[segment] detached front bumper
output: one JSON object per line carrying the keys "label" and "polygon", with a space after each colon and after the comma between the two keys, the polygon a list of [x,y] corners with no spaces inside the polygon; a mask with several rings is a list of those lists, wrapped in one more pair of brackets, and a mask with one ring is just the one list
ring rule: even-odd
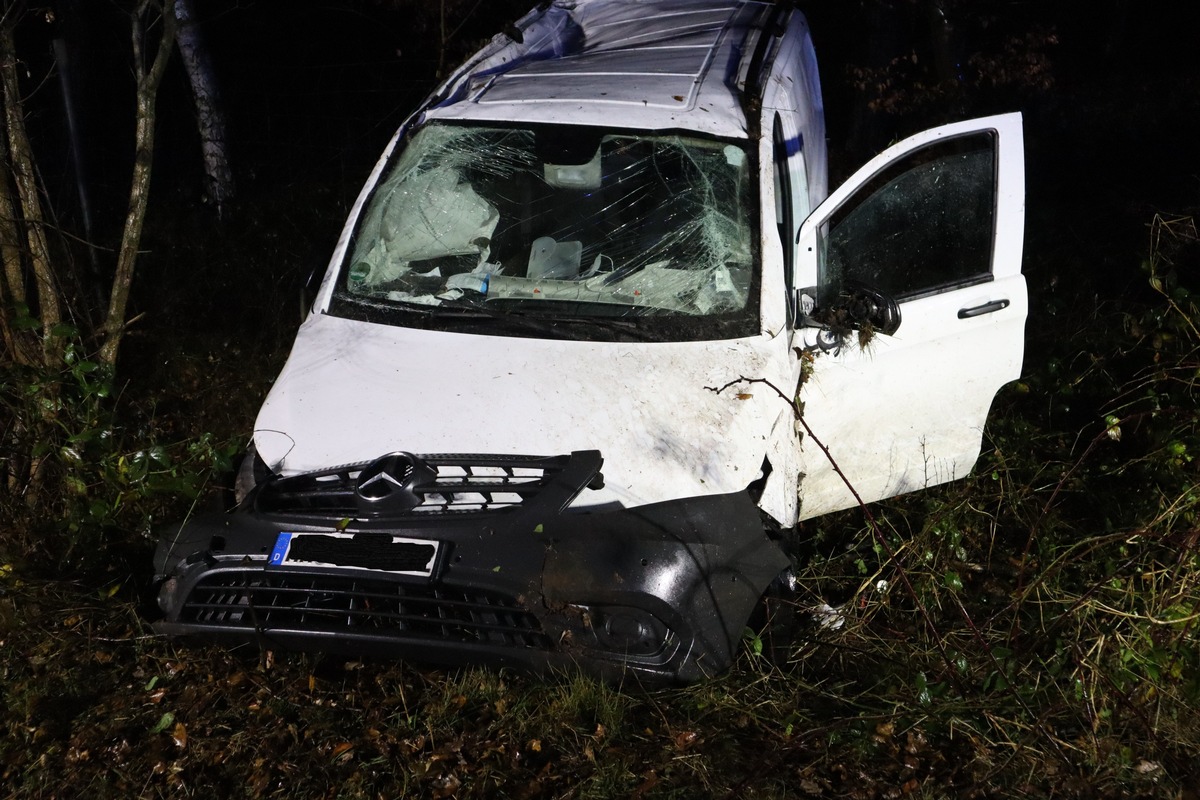
{"label": "detached front bumper", "polygon": [[584,450],[560,457],[390,455],[371,463],[267,482],[233,513],[196,519],[164,531],[155,559],[164,618],[154,628],[170,635],[217,637],[266,647],[382,655],[440,664],[488,664],[537,671],[578,668],[606,679],[639,678],[650,683],[694,681],[723,672],[731,663],[746,622],[772,580],[789,566],[787,558],[765,535],[756,507],[745,493],[694,498],[628,509],[572,511],[569,503],[588,486],[600,487],[600,453]]}

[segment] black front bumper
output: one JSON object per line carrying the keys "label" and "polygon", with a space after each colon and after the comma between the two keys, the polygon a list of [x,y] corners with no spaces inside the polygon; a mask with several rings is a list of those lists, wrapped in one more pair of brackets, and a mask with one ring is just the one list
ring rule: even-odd
{"label": "black front bumper", "polygon": [[[730,666],[745,625],[770,582],[788,567],[788,560],[764,532],[755,506],[745,493],[692,498],[627,509],[571,511],[569,504],[585,487],[599,485],[600,454],[588,450],[554,458],[402,456],[417,469],[391,464],[384,472],[406,475],[410,489],[380,503],[366,483],[381,462],[269,482],[233,513],[199,518],[164,531],[156,558],[164,619],[154,626],[166,634],[228,638],[265,647],[382,655],[440,664],[489,664],[538,671],[578,668],[600,677],[665,682],[695,681],[721,672]],[[372,546],[421,548],[426,541],[437,547],[426,574],[348,566],[353,559],[330,558],[339,564],[270,564],[281,533],[339,532],[356,549]]]}

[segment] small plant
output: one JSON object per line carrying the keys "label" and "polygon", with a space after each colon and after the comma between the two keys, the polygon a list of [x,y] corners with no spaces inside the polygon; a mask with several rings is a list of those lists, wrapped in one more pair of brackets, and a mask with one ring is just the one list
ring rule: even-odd
{"label": "small plant", "polygon": [[156,519],[167,519],[166,512],[180,513],[197,500],[215,474],[230,471],[237,444],[217,441],[211,434],[165,442],[150,429],[130,430],[115,413],[112,369],[87,357],[75,328],[61,323],[51,333],[60,339],[62,366],[57,372],[43,367],[15,365],[0,376],[0,413],[5,433],[5,454],[0,463],[7,490],[1,509],[10,520],[0,546],[12,557],[42,557],[56,563],[85,560],[103,550],[105,533],[116,529],[145,532]]}

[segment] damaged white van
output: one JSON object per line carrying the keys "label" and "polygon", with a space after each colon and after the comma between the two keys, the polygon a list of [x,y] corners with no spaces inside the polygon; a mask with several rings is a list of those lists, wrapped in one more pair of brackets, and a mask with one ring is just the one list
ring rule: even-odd
{"label": "damaged white van", "polygon": [[[766,594],[786,589],[790,563],[777,538],[804,518],[963,477],[977,459],[986,415],[997,389],[1020,374],[1027,296],[1020,269],[1025,195],[1020,117],[1005,115],[937,128],[892,146],[827,197],[823,110],[814,52],[804,17],[784,4],[730,0],[557,0],[529,13],[460,68],[400,128],[354,206],[311,311],[257,420],[238,506],[228,514],[193,519],[164,532],[156,557],[164,634],[226,637],[260,646],[383,654],[432,663],[482,663],[538,670],[577,667],[594,674],[662,682],[698,680],[729,667],[744,628]],[[791,399],[798,391],[813,439],[799,434]]]}

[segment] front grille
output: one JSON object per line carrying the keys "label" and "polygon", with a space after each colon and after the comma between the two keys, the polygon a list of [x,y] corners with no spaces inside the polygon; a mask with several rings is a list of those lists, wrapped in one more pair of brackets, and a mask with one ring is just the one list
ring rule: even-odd
{"label": "front grille", "polygon": [[[508,510],[531,503],[557,482],[565,482],[571,497],[586,486],[597,489],[604,484],[599,472],[602,460],[597,452],[587,451],[568,456],[468,455],[437,454],[406,457],[424,467],[420,478],[397,477],[397,484],[404,482],[406,498],[394,503],[364,502],[358,484],[363,471],[373,466],[373,462],[350,465],[273,480],[263,485],[254,500],[255,510],[265,513],[307,511],[336,516],[375,516],[380,513],[396,516],[491,512]],[[560,500],[561,492],[549,492],[551,502]]]}
{"label": "front grille", "polygon": [[380,579],[297,573],[269,573],[259,570],[224,570],[207,574],[198,581],[180,611],[179,622],[246,630],[290,629],[316,633],[383,635],[402,639],[427,640],[549,650],[551,643],[532,614],[521,609],[515,599],[495,592],[408,585]]}

